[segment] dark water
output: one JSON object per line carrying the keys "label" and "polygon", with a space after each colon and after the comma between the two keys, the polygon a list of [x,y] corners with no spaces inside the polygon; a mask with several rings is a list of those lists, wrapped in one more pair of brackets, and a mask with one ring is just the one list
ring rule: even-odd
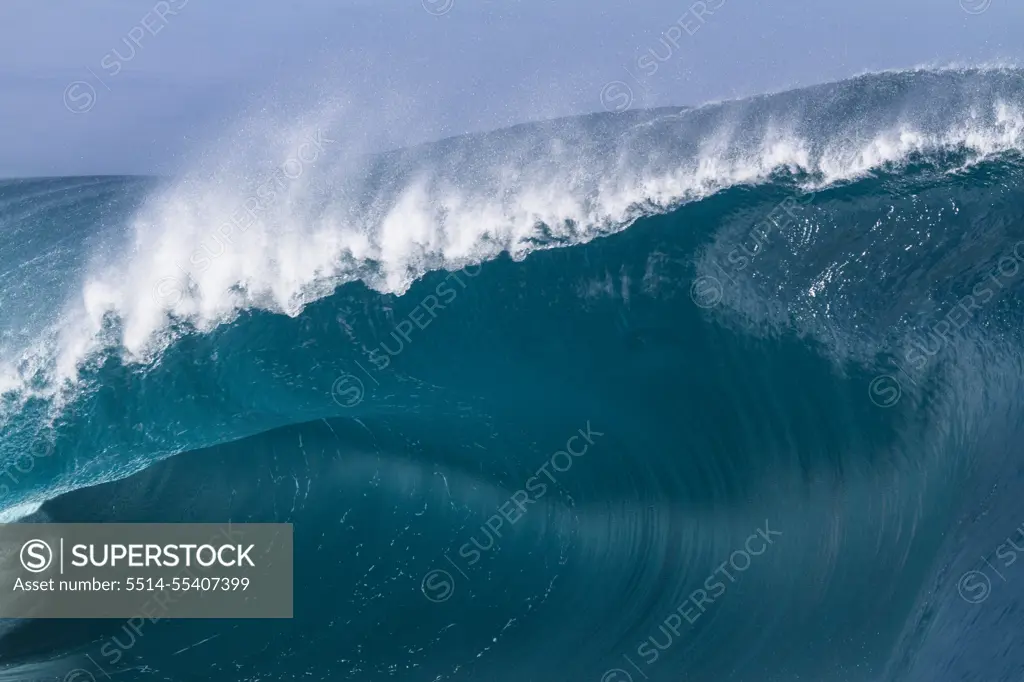
{"label": "dark water", "polygon": [[[384,210],[348,180],[307,179],[313,198],[287,210],[305,220],[365,212],[387,214],[368,258],[346,250],[346,270],[309,270],[296,307],[270,283],[289,273],[287,241],[261,253],[274,268],[250,267],[218,291],[193,259],[145,236],[171,228],[136,217],[180,190],[146,179],[99,178],[7,182],[0,189],[2,281],[5,359],[11,368],[0,452],[7,460],[6,507],[35,521],[285,521],[295,524],[295,618],[289,621],[23,622],[0,639],[1,679],[136,680],[811,680],[1011,680],[1024,673],[1019,637],[1024,578],[1015,564],[1021,536],[1021,302],[1024,273],[1024,77],[1017,71],[888,74],[716,107],[542,124],[373,158],[367,176],[397,195],[431,158],[427,219],[397,199]],[[463,167],[482,197],[500,173],[480,160],[499,158],[511,186],[534,188],[495,199],[501,210],[540,201],[535,178],[521,172],[558,138],[576,162],[602,157],[583,180],[573,171],[544,200],[578,200],[562,222],[542,221],[526,239],[490,226],[472,252],[455,248],[460,221],[491,214],[448,199]],[[178,263],[180,288],[168,299],[161,273],[139,280],[98,276],[102,269],[140,277],[152,242]],[[94,347],[74,355],[69,349],[88,314],[99,320]],[[141,328],[160,331],[155,355],[136,353]],[[444,246],[413,229],[419,220],[445,234]],[[240,297],[220,319],[208,309],[229,295]],[[316,232],[305,232],[309,249],[331,250]],[[58,371],[63,357],[77,357],[73,374]],[[56,316],[41,301],[68,301]],[[160,303],[156,323],[141,300]],[[330,198],[352,191],[343,211]]]}

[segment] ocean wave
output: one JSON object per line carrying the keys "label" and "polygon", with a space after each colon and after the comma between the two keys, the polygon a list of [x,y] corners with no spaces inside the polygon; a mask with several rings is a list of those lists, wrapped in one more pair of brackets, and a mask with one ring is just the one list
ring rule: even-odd
{"label": "ocean wave", "polygon": [[[954,167],[1021,148],[1024,123],[1021,71],[996,69],[887,72],[801,90],[695,108],[563,119],[371,156],[360,147],[360,138],[344,135],[345,112],[333,103],[297,124],[250,119],[203,154],[189,171],[134,200],[138,208],[123,216],[102,216],[90,226],[106,237],[67,272],[74,286],[62,290],[47,325],[35,324],[36,336],[4,348],[0,386],[19,398],[5,412],[21,410],[29,396],[49,398],[77,380],[82,366],[104,353],[121,353],[126,362],[149,363],[186,328],[206,332],[255,307],[295,315],[306,303],[331,293],[339,285],[359,279],[381,292],[401,293],[426,272],[487,261],[505,252],[520,260],[535,249],[577,244],[625,228],[639,217],[665,211],[734,186],[764,183],[780,172],[801,176],[809,189],[819,189],[923,157]],[[42,190],[89,205],[79,180]],[[40,186],[8,185],[7,202]]]}
{"label": "ocean wave", "polygon": [[[176,179],[89,178],[5,182],[0,187],[0,254],[14,259],[0,278],[4,299],[0,500],[7,521],[279,521],[295,523],[296,620],[231,624],[173,622],[151,638],[120,623],[22,623],[0,636],[0,676],[103,664],[120,679],[184,677],[208,666],[221,680],[296,677],[526,679],[724,679],[932,680],[952,671],[961,679],[1004,679],[1021,665],[998,608],[978,611],[979,576],[1017,522],[1015,445],[1022,433],[1020,292],[1024,283],[1023,72],[995,68],[886,72],[790,92],[705,106],[563,119],[371,155],[342,133],[346,112],[332,105],[295,128],[251,120]],[[1000,572],[1003,604],[1017,608],[1016,587]]]}

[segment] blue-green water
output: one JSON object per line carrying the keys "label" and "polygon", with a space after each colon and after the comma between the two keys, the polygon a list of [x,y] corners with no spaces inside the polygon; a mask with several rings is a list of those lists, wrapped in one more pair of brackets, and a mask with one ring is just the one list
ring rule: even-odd
{"label": "blue-green water", "polygon": [[[540,123],[372,157],[345,154],[340,134],[295,178],[237,164],[175,179],[85,178],[6,181],[0,185],[0,276],[3,508],[29,521],[287,521],[295,524],[295,618],[290,621],[33,622],[12,625],[0,642],[1,679],[228,680],[936,680],[1015,680],[1024,663],[1017,639],[1023,580],[999,553],[1020,522],[1021,292],[1024,279],[1024,73],[1012,70],[893,73],[721,105]],[[967,571],[993,571],[984,599]],[[245,205],[258,207],[241,223],[223,226]]]}

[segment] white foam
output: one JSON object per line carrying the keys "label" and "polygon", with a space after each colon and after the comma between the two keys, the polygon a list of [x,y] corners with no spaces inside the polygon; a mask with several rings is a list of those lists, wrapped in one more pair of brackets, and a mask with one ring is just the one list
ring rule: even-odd
{"label": "white foam", "polygon": [[[132,240],[116,253],[104,254],[45,338],[16,358],[0,365],[0,390],[26,389],[29,380],[47,374],[44,391],[73,386],[84,361],[105,346],[120,346],[129,362],[150,362],[173,340],[172,321],[207,331],[252,307],[296,314],[303,303],[330,293],[337,284],[360,278],[379,291],[402,293],[424,272],[492,259],[503,251],[521,259],[535,249],[581,243],[627,226],[640,215],[699,199],[733,185],[761,182],[780,169],[813,174],[818,185],[848,180],[919,153],[959,149],[972,152],[975,159],[1024,147],[1024,114],[1018,102],[981,96],[962,111],[905,111],[898,121],[848,126],[817,139],[808,133],[810,112],[780,110],[756,119],[761,127],[752,129],[740,103],[709,106],[625,125],[617,139],[589,139],[584,120],[540,127],[535,135],[511,132],[503,143],[480,137],[453,142],[447,152],[430,154],[399,153],[388,184],[367,177],[374,169],[359,142],[366,135],[345,135],[343,112],[332,105],[295,124],[261,118],[249,119],[195,162],[191,170],[150,197],[131,223]],[[217,231],[256,200],[259,206],[246,230]],[[277,186],[273,200],[260,199],[269,177],[292,176]],[[674,129],[701,139],[658,139]],[[118,338],[110,338],[109,319],[120,319]],[[774,98],[762,97],[746,108],[767,106]]]}
{"label": "white foam", "polygon": [[39,511],[44,502],[33,502],[19,505],[4,509],[0,509],[0,523],[13,523],[31,516]]}

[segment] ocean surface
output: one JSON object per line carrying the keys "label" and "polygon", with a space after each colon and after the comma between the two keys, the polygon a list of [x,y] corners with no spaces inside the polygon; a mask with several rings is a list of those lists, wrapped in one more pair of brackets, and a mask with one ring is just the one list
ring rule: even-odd
{"label": "ocean surface", "polygon": [[540,122],[372,155],[333,121],[310,119],[292,129],[247,124],[248,147],[225,141],[174,178],[88,177],[0,180],[0,511],[7,522],[290,522],[295,528],[295,618],[287,621],[164,620],[134,629],[117,620],[6,622],[0,640],[0,680],[235,682],[340,680],[841,682],[1019,680],[1023,674],[1024,564],[1014,565],[1024,546],[1024,397],[1024,70],[989,68],[889,72],[737,101]]}

